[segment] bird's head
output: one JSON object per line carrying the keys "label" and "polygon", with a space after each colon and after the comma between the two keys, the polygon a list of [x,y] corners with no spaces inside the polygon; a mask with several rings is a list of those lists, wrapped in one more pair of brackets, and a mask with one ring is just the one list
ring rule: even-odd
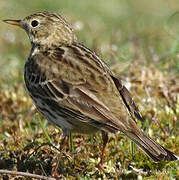
{"label": "bird's head", "polygon": [[28,35],[30,40],[32,44],[37,44],[51,46],[51,45],[70,44],[77,39],[76,38],[76,37],[71,26],[69,24],[64,18],[59,15],[55,13],[44,12],[40,12],[40,13],[33,14],[21,20],[16,20],[8,19],[3,21],[7,23],[18,26],[24,29]]}

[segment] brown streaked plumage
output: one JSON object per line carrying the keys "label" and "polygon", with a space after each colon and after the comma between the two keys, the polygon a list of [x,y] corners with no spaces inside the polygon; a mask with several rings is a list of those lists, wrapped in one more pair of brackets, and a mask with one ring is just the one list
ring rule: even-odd
{"label": "brown streaked plumage", "polygon": [[[34,102],[37,107],[47,120],[56,125],[61,127],[65,136],[71,132],[75,132],[91,134],[101,130],[103,135],[104,143],[105,148],[108,132],[115,133],[119,131],[123,133],[132,140],[149,156],[155,161],[168,160],[170,161],[178,159],[174,154],[157,143],[145,134],[137,125],[135,119],[143,121],[139,111],[129,92],[120,80],[98,56],[92,51],[84,46],[83,44],[79,43],[70,25],[59,15],[55,13],[41,12],[29,16],[22,20],[5,20],[5,22],[22,27],[27,33],[30,39],[32,46],[31,51],[25,66],[25,82],[29,93]],[[104,148],[102,152],[101,163],[102,164]]]}

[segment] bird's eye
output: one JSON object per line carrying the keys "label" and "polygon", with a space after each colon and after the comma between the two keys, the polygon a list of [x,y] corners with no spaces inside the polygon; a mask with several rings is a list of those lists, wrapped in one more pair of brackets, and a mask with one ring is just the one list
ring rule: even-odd
{"label": "bird's eye", "polygon": [[39,25],[39,22],[37,20],[33,20],[31,23],[32,27],[35,27]]}

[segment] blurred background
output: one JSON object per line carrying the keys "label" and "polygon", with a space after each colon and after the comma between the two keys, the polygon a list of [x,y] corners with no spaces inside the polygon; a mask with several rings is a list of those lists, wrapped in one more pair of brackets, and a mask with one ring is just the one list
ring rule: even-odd
{"label": "blurred background", "polygon": [[[0,5],[0,20],[7,19],[20,19],[37,12],[42,11],[46,11],[57,12],[66,18],[73,26],[80,41],[93,50],[110,66],[112,70],[120,76],[133,95],[141,110],[142,114],[146,120],[144,124],[140,124],[142,128],[148,132],[155,139],[169,149],[179,155],[179,138],[178,134],[179,122],[179,45],[178,41],[179,37],[179,0],[112,0],[108,1],[100,0],[96,1],[92,0],[80,0],[76,1],[72,0],[32,0],[28,1],[20,0],[1,0]],[[23,78],[23,67],[30,51],[30,42],[25,32],[17,27],[11,26],[0,21],[0,26],[0,135],[0,139],[3,143],[0,146],[0,168],[8,168],[16,166],[18,171],[30,171],[23,158],[19,158],[20,154],[25,156],[27,150],[27,146],[35,141],[38,144],[48,141],[58,145],[60,137],[60,130],[56,129],[52,126],[47,124],[37,112],[25,90]],[[179,174],[179,165],[175,163],[168,165],[165,163],[157,164],[152,162],[144,155],[136,147],[134,156],[134,151],[131,147],[130,141],[125,137],[119,135],[111,136],[111,140],[108,145],[105,159],[107,171],[112,174],[100,176],[93,167],[100,152],[98,147],[101,142],[101,138],[97,134],[92,141],[89,136],[78,136],[74,138],[74,143],[78,148],[78,155],[73,155],[67,163],[67,158],[62,158],[63,167],[59,169],[59,173],[65,173],[71,177],[76,174],[84,178],[97,178],[101,177],[116,178],[120,177],[131,178],[139,178],[142,176],[164,179],[168,176],[175,179]],[[53,158],[57,157],[54,151],[48,149],[52,156],[52,160],[38,164],[35,159],[40,158],[40,154],[33,159],[34,164],[30,164],[32,172],[44,175],[44,171],[48,176],[51,171],[49,164],[53,163]],[[79,169],[72,168],[74,164],[73,160],[74,156]],[[65,153],[71,157],[70,150]],[[15,163],[18,162],[19,166]]]}

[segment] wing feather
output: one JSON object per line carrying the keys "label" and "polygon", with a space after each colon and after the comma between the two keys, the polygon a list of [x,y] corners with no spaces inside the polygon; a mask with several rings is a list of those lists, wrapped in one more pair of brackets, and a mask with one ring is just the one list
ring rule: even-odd
{"label": "wing feather", "polygon": [[122,83],[120,79],[115,77],[116,76],[112,76],[112,78],[118,90],[119,91],[122,98],[124,102],[130,113],[136,117],[136,118],[142,122],[144,121],[143,117],[141,115],[139,110],[132,97],[130,93],[127,89]]}

